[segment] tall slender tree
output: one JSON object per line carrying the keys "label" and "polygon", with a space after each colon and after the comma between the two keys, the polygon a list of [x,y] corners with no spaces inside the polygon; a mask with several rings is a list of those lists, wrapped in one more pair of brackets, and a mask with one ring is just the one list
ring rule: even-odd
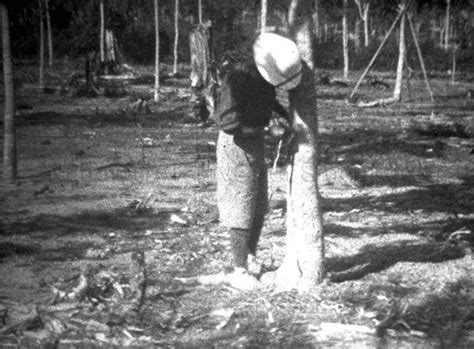
{"label": "tall slender tree", "polygon": [[105,18],[104,1],[106,0],[100,0],[99,5],[100,25],[99,40],[100,54],[100,58],[101,62],[105,62]]}
{"label": "tall slender tree", "polygon": [[367,47],[369,46],[370,37],[369,36],[369,18],[370,0],[354,0],[354,1],[357,6],[358,11],[360,19],[363,21],[364,27],[364,46]]}
{"label": "tall slender tree", "polygon": [[406,44],[405,40],[406,14],[403,14],[400,20],[399,41],[399,54],[397,66],[396,79],[394,90],[393,99],[395,101],[399,101],[401,98],[401,94],[403,79],[404,64],[406,56]]}
{"label": "tall slender tree", "polygon": [[313,55],[312,19],[311,0],[292,0],[289,9],[289,17],[290,33],[297,44],[303,63],[302,80],[299,86],[289,92],[289,98],[293,129],[295,130],[298,145],[287,174],[287,232],[285,256],[282,264],[277,272],[275,282],[277,287],[281,289],[297,289],[303,292],[310,290],[324,278],[324,240],[320,198],[318,184],[318,123],[316,107],[316,90]]}
{"label": "tall slender tree", "polygon": [[178,52],[179,32],[179,0],[175,0],[175,4],[174,23],[175,34],[174,38],[173,57],[173,74],[177,74],[178,68]]}
{"label": "tall slender tree", "polygon": [[51,68],[53,65],[54,54],[53,53],[53,40],[52,36],[51,19],[50,13],[49,0],[45,0],[45,6],[46,26],[47,33],[48,51],[48,66]]}
{"label": "tall slender tree", "polygon": [[203,23],[202,8],[202,0],[198,0],[198,18],[199,24],[202,24]]}
{"label": "tall slender tree", "polygon": [[448,50],[449,48],[450,32],[450,16],[451,4],[451,0],[447,0],[445,18],[445,29],[444,42],[444,46],[445,50]]}
{"label": "tall slender tree", "polygon": [[9,15],[8,8],[5,2],[1,1],[0,5],[2,32],[2,48],[4,83],[5,98],[4,113],[4,138],[3,161],[3,180],[6,182],[11,182],[15,180],[17,176],[17,148],[15,122],[15,95],[13,79],[13,68],[11,52],[10,31]]}
{"label": "tall slender tree", "polygon": [[348,36],[348,0],[343,0],[343,14],[342,21],[343,51],[343,77],[346,81],[348,79],[349,69],[349,59]]}
{"label": "tall slender tree", "polygon": [[260,27],[262,32],[264,32],[266,29],[267,17],[267,0],[261,0],[261,8]]}
{"label": "tall slender tree", "polygon": [[39,85],[39,89],[42,90],[44,89],[44,34],[44,19],[43,12],[44,14],[43,0],[38,0],[39,22],[39,75],[39,79],[38,83]]}
{"label": "tall slender tree", "polygon": [[160,60],[159,56],[160,50],[159,27],[159,5],[158,0],[154,0],[154,9],[155,31],[155,72],[154,95],[154,102],[158,102],[159,98],[160,82],[159,78],[160,74]]}

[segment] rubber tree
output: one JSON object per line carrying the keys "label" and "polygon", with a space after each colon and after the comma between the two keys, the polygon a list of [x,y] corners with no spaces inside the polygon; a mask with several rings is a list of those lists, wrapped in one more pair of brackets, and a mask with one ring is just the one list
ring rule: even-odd
{"label": "rubber tree", "polygon": [[38,81],[39,89],[42,90],[44,89],[44,34],[44,18],[43,14],[44,10],[43,4],[43,0],[38,0],[39,23],[39,79]]}
{"label": "rubber tree", "polygon": [[369,34],[369,18],[370,0],[354,0],[354,1],[357,6],[358,11],[360,19],[363,21],[364,27],[364,46],[367,47],[369,46],[370,37]]}
{"label": "rubber tree", "polygon": [[100,58],[101,62],[105,62],[105,15],[104,4],[104,0],[100,0],[99,5],[100,25],[100,31],[99,36],[100,34],[99,40],[100,54]]}
{"label": "rubber tree", "polygon": [[290,34],[296,43],[303,61],[302,80],[299,86],[289,92],[290,109],[293,128],[296,134],[297,146],[287,173],[287,231],[285,256],[282,265],[277,271],[275,281],[276,287],[280,289],[296,289],[302,292],[310,291],[316,284],[321,282],[325,274],[324,265],[324,240],[320,198],[318,184],[318,126],[316,96],[316,90],[313,55],[312,19],[311,0],[292,0],[289,9],[289,20]]}
{"label": "rubber tree", "polygon": [[160,82],[159,78],[160,74],[160,62],[159,51],[160,53],[159,47],[160,43],[159,36],[159,5],[158,0],[154,0],[154,9],[155,31],[155,72],[154,95],[154,102],[158,102],[159,98]]}
{"label": "rubber tree", "polygon": [[52,69],[54,56],[53,51],[53,43],[50,13],[49,0],[45,0],[45,7],[46,25],[47,33],[48,53],[48,65],[50,69],[51,67]]}
{"label": "rubber tree", "polygon": [[349,36],[348,29],[348,0],[343,0],[343,5],[342,28],[342,32],[343,54],[343,77],[346,81],[348,79],[349,69],[349,59],[348,36]]}
{"label": "rubber tree", "polygon": [[174,27],[175,33],[174,37],[173,58],[173,74],[177,74],[178,70],[178,52],[179,32],[179,0],[175,0],[175,4],[174,23]]}
{"label": "rubber tree", "polygon": [[1,21],[2,29],[2,49],[5,99],[4,110],[4,137],[3,160],[3,178],[4,182],[13,182],[17,176],[17,151],[16,140],[15,117],[15,98],[13,78],[13,69],[11,53],[10,28],[8,8],[5,2],[0,2]]}

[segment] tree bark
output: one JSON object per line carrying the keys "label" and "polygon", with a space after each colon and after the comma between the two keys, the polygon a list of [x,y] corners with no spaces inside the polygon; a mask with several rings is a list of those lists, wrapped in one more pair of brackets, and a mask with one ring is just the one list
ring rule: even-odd
{"label": "tree bark", "polygon": [[320,18],[319,14],[320,4],[320,0],[315,0],[314,3],[314,14],[313,12],[314,29],[315,35],[318,40],[319,43],[321,38],[320,27]]}
{"label": "tree bark", "polygon": [[369,46],[369,16],[370,0],[365,1],[367,2],[362,2],[362,0],[354,0],[358,10],[360,19],[363,21],[364,27],[364,46],[367,47]]}
{"label": "tree bark", "polygon": [[105,62],[105,21],[104,4],[104,0],[100,0],[99,6],[100,16],[100,35],[99,39],[100,51],[100,58],[101,62]]}
{"label": "tree bark", "polygon": [[400,22],[399,45],[399,54],[397,66],[396,80],[394,90],[393,98],[395,102],[401,100],[401,93],[403,81],[404,64],[405,60],[406,52],[405,33],[406,13],[401,18]]}
{"label": "tree bark", "polygon": [[5,96],[4,115],[4,138],[3,161],[3,180],[6,182],[13,182],[17,176],[17,151],[16,140],[15,117],[15,96],[13,78],[13,67],[11,53],[10,31],[9,22],[9,17],[7,5],[3,2],[0,2],[0,6],[2,29],[2,46],[4,85]]}
{"label": "tree bark", "polygon": [[196,27],[190,34],[190,43],[191,65],[191,76],[190,74],[191,86],[194,88],[202,88],[207,87],[211,79],[211,59],[210,34],[209,30],[210,24],[208,23],[207,25],[203,24]]}
{"label": "tree bark", "polygon": [[276,273],[275,284],[279,289],[296,289],[302,292],[310,291],[316,284],[321,282],[324,276],[324,244],[323,227],[318,182],[318,149],[317,145],[318,135],[318,124],[316,110],[316,86],[314,73],[311,6],[311,0],[292,0],[289,9],[289,15],[290,33],[297,45],[304,63],[301,82],[299,86],[289,92],[290,107],[293,125],[298,143],[298,148],[288,169],[287,178],[287,231],[285,256],[281,266]]}
{"label": "tree bark", "polygon": [[265,32],[266,28],[267,18],[267,0],[261,0],[261,11],[260,24],[261,32]]}
{"label": "tree bark", "polygon": [[343,0],[343,14],[342,21],[343,51],[343,77],[346,81],[348,79],[349,69],[349,56],[348,43],[348,39],[347,8],[347,0]]}
{"label": "tree bark", "polygon": [[445,31],[444,46],[445,50],[448,50],[449,46],[450,32],[450,14],[451,0],[447,0],[446,14],[445,17]]}
{"label": "tree bark", "polygon": [[203,23],[202,10],[202,0],[198,0],[198,18],[199,24],[202,24]]}
{"label": "tree bark", "polygon": [[47,32],[48,52],[48,64],[50,68],[53,66],[53,57],[54,59],[53,52],[53,41],[52,36],[51,21],[49,7],[49,0],[45,0],[45,4],[46,24]]}
{"label": "tree bark", "polygon": [[175,7],[174,24],[175,34],[174,38],[173,59],[173,75],[177,74],[178,70],[178,50],[179,30],[179,0],[175,0]]}
{"label": "tree bark", "polygon": [[44,26],[43,11],[44,13],[43,6],[43,0],[38,0],[39,10],[39,23],[40,27],[39,38],[39,79],[38,83],[39,85],[39,89],[42,90],[44,89],[44,34]]}
{"label": "tree bark", "polygon": [[159,68],[160,63],[159,54],[160,50],[159,49],[160,45],[159,34],[159,7],[158,0],[154,0],[154,8],[155,30],[155,72],[154,95],[154,102],[158,102],[159,98],[160,82],[159,78],[160,74],[160,66]]}

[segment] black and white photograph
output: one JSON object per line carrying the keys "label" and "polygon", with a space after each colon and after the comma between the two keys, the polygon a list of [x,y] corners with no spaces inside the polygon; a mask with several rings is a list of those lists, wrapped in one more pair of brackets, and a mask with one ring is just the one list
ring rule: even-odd
{"label": "black and white photograph", "polygon": [[0,0],[1,48],[0,123],[0,348],[363,348],[474,349],[474,0]]}

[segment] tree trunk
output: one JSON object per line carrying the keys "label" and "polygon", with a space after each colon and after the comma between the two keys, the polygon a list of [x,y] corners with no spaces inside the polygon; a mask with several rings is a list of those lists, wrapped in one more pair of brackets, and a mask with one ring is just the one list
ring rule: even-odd
{"label": "tree trunk", "polygon": [[393,97],[394,101],[400,101],[401,97],[401,93],[403,81],[404,62],[406,53],[405,32],[406,15],[404,14],[401,18],[400,22],[399,43],[399,54],[397,66],[396,80],[395,84]]}
{"label": "tree trunk", "polygon": [[107,62],[112,67],[114,66],[117,58],[116,55],[116,49],[115,37],[113,31],[110,29],[106,29],[105,34],[105,62]]}
{"label": "tree trunk", "polygon": [[190,43],[191,65],[191,76],[190,74],[191,86],[194,88],[203,88],[207,86],[211,79],[211,60],[210,35],[210,24],[205,25],[203,24],[197,26],[190,34]]}
{"label": "tree trunk", "polygon": [[100,58],[101,62],[105,62],[105,21],[104,4],[104,0],[100,0],[99,8],[100,14],[100,35],[99,39],[100,51]]}
{"label": "tree trunk", "polygon": [[50,68],[53,66],[53,43],[52,36],[51,21],[49,7],[49,0],[45,0],[45,4],[46,24],[47,32],[48,52],[48,64]]}
{"label": "tree trunk", "polygon": [[44,34],[44,26],[43,11],[44,13],[43,6],[43,0],[38,0],[39,10],[39,23],[40,27],[39,40],[39,79],[38,83],[39,85],[39,89],[42,90],[44,89]]}
{"label": "tree trunk", "polygon": [[315,35],[318,40],[319,43],[321,38],[320,27],[320,21],[319,14],[320,4],[320,0],[315,0],[314,3],[314,11],[313,15],[314,27],[314,31]]}
{"label": "tree trunk", "polygon": [[179,29],[179,0],[175,0],[175,9],[174,24],[175,34],[174,38],[173,59],[173,75],[177,74],[178,70],[178,49]]}
{"label": "tree trunk", "polygon": [[447,0],[446,14],[445,19],[445,35],[444,46],[445,50],[448,50],[449,46],[450,32],[450,14],[451,0]]}
{"label": "tree trunk", "polygon": [[343,77],[346,81],[348,79],[349,69],[349,56],[348,43],[348,39],[347,8],[347,0],[343,0],[343,14],[342,21],[343,51],[344,66],[343,67]]}
{"label": "tree trunk", "polygon": [[2,27],[2,45],[3,65],[5,98],[4,113],[4,138],[3,161],[3,180],[6,182],[13,182],[17,176],[17,156],[16,141],[15,118],[15,96],[13,78],[13,69],[11,53],[10,33],[8,8],[4,2],[0,2],[1,19]]}
{"label": "tree trunk", "polygon": [[364,8],[363,14],[364,32],[364,43],[365,47],[368,47],[370,45],[369,28],[369,17],[370,1],[369,1]]}
{"label": "tree trunk", "polygon": [[357,6],[358,11],[360,19],[363,21],[364,25],[364,43],[365,47],[369,47],[369,16],[370,0],[366,0],[366,2],[362,2],[362,0],[354,0],[354,1]]}
{"label": "tree trunk", "polygon": [[282,264],[276,274],[275,285],[280,289],[296,289],[302,292],[308,291],[321,282],[324,276],[324,244],[323,227],[318,182],[318,151],[317,147],[318,135],[318,124],[316,110],[316,89],[314,73],[311,6],[311,0],[292,0],[289,9],[289,16],[290,32],[297,45],[304,62],[302,80],[299,86],[289,92],[290,107],[293,125],[298,143],[298,148],[288,169],[287,208],[287,231],[285,256]]}
{"label": "tree trunk", "polygon": [[159,49],[160,45],[159,34],[159,7],[158,0],[154,0],[154,8],[155,30],[155,72],[154,95],[154,102],[158,102],[159,98],[160,82],[159,78],[160,76],[160,63],[159,54],[160,50]]}
{"label": "tree trunk", "polygon": [[202,0],[198,0],[198,16],[199,24],[202,24],[203,23],[202,10]]}
{"label": "tree trunk", "polygon": [[354,44],[355,50],[358,54],[360,51],[360,20],[357,20],[356,18],[354,29]]}
{"label": "tree trunk", "polygon": [[261,13],[260,24],[261,32],[265,32],[266,28],[267,18],[267,0],[261,0]]}

